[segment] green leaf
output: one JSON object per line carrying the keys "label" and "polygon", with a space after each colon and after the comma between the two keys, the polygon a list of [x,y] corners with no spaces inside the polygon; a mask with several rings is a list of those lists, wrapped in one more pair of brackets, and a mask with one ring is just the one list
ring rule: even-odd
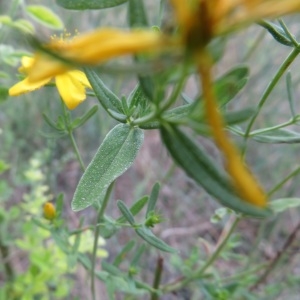
{"label": "green leaf", "polygon": [[144,240],[151,245],[163,251],[172,253],[176,253],[179,252],[175,249],[171,247],[161,240],[154,235],[149,228],[148,228],[144,226],[136,229],[135,230],[138,235]]}
{"label": "green leaf", "polygon": [[128,22],[131,28],[138,27],[148,27],[148,22],[146,12],[144,5],[144,1],[142,0],[129,0],[128,5],[129,3],[128,10]]}
{"label": "green leaf", "polygon": [[295,102],[295,96],[293,90],[292,78],[291,73],[292,72],[288,71],[286,77],[286,82],[288,95],[288,99],[291,112],[291,113],[294,119],[296,115]]}
{"label": "green leaf", "polygon": [[253,139],[257,141],[257,142],[266,143],[275,143],[273,144],[280,143],[288,143],[286,144],[300,143],[300,134],[294,131],[286,129],[278,129],[270,131],[266,133],[258,134],[253,135]]}
{"label": "green leaf", "polygon": [[260,25],[266,29],[267,29],[270,34],[272,35],[275,40],[284,45],[293,47],[293,43],[289,37],[288,37],[283,29],[275,24],[271,22],[263,20],[262,20],[257,23]]}
{"label": "green leaf", "polygon": [[276,213],[280,213],[290,208],[295,208],[300,206],[300,198],[280,198],[282,199],[277,199],[270,202],[270,206],[272,210]]}
{"label": "green leaf", "polygon": [[128,1],[129,0],[56,0],[56,3],[60,6],[67,9],[77,10],[94,9],[100,9],[112,7],[120,5]]}
{"label": "green leaf", "polygon": [[117,205],[123,215],[128,222],[133,226],[135,225],[135,222],[134,217],[130,211],[129,208],[128,209],[126,205],[123,201],[119,200],[117,201]]}
{"label": "green leaf", "polygon": [[109,114],[109,110],[111,110],[122,114],[123,112],[121,100],[106,86],[95,72],[90,69],[86,68],[84,70],[87,77],[94,91],[96,96],[100,103]]}
{"label": "green leaf", "polygon": [[50,28],[59,30],[59,29],[63,29],[64,25],[61,19],[51,10],[47,7],[40,5],[31,5],[26,7],[26,10],[29,15],[38,22]]}
{"label": "green leaf", "polygon": [[[147,194],[146,196],[144,196],[140,199],[134,204],[130,207],[130,211],[133,216],[137,215],[143,208],[148,201],[149,198]],[[124,223],[126,221],[125,217],[122,216],[115,221],[118,223]]]}
{"label": "green leaf", "polygon": [[141,112],[142,114],[146,111],[149,104],[149,100],[146,96],[141,86],[139,85],[137,85],[133,91],[131,93],[128,98],[128,101],[129,109],[133,109],[135,107],[139,107],[141,108]]}
{"label": "green leaf", "polygon": [[244,122],[255,114],[256,110],[255,108],[246,108],[239,111],[227,112],[225,112],[223,116],[226,123],[226,124],[231,125],[239,124],[240,123]]}
{"label": "green leaf", "polygon": [[267,209],[262,209],[252,205],[240,199],[236,194],[228,178],[222,169],[218,168],[212,160],[199,145],[197,145],[181,131],[177,127],[168,125],[168,127],[162,127],[161,132],[162,140],[173,158],[182,169],[211,195],[215,197],[221,204],[241,213],[255,217],[266,217],[270,215],[270,211]]}
{"label": "green leaf", "polygon": [[132,259],[130,263],[130,267],[134,267],[137,266],[142,255],[146,249],[145,245],[144,244],[142,245],[136,250]]}
{"label": "green leaf", "polygon": [[148,215],[152,210],[153,212],[158,198],[160,187],[160,183],[156,182],[153,187],[150,195],[147,209],[146,216],[147,218],[148,216]]}
{"label": "green leaf", "polygon": [[131,166],[143,142],[143,131],[138,128],[133,128],[126,124],[120,124],[116,126],[109,132],[100,146],[96,154],[83,175],[76,189],[72,202],[72,210],[77,211],[84,209],[94,203],[96,200],[101,201],[105,195],[107,189],[111,183]]}
{"label": "green leaf", "polygon": [[64,198],[64,194],[60,193],[57,197],[56,202],[56,212],[57,216],[61,216],[63,210]]}
{"label": "green leaf", "polygon": [[[219,78],[214,82],[214,86],[217,102],[218,100],[218,105],[221,109],[233,99],[246,84],[248,81],[249,72],[249,68],[243,64],[232,69]],[[203,100],[201,95],[199,100],[195,101],[193,109],[194,113],[191,114],[191,117],[196,120],[203,119],[204,112],[203,107]]]}
{"label": "green leaf", "polygon": [[131,251],[135,244],[135,241],[131,240],[125,245],[121,251],[116,257],[114,260],[113,265],[117,267],[121,264],[121,262],[125,259],[127,254]]}
{"label": "green leaf", "polygon": [[249,73],[249,69],[246,65],[241,65],[235,67],[216,80],[214,83],[214,86],[219,106],[221,107],[225,105],[231,101],[240,91],[244,87],[248,81]]}
{"label": "green leaf", "polygon": [[105,261],[102,261],[102,268],[105,272],[106,271],[112,275],[117,276],[118,276],[122,277],[123,275],[123,274],[116,266],[109,263]]}
{"label": "green leaf", "polygon": [[71,123],[71,127],[74,129],[75,129],[81,126],[91,118],[98,110],[98,106],[95,105],[81,117],[80,117],[76,119]]}

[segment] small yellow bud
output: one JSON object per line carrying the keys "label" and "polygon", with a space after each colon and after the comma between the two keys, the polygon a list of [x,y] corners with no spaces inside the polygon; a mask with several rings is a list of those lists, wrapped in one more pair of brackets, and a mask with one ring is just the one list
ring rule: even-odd
{"label": "small yellow bud", "polygon": [[45,202],[43,209],[44,217],[48,220],[52,220],[54,219],[56,215],[56,211],[55,207],[52,203],[48,202],[46,204]]}

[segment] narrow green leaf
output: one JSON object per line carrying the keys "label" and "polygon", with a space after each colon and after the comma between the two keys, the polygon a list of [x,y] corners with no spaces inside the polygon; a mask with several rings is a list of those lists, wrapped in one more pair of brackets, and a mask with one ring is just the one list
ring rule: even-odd
{"label": "narrow green leaf", "polygon": [[52,128],[57,131],[59,131],[63,128],[59,128],[55,122],[50,119],[50,118],[46,113],[42,113],[42,115],[44,119],[45,122]]}
{"label": "narrow green leaf", "polygon": [[113,181],[127,170],[132,164],[143,142],[143,131],[138,128],[133,128],[126,124],[120,124],[116,126],[109,132],[100,146],[96,154],[80,180],[75,192],[72,202],[72,208],[75,212],[81,210],[89,206],[97,200],[101,202],[106,193],[106,190]]}
{"label": "narrow green leaf", "polygon": [[[154,101],[154,96],[155,86],[154,81],[152,77],[148,75],[139,75],[138,77],[139,83],[144,93],[149,100]],[[138,59],[137,61],[139,61]]]}
{"label": "narrow green leaf", "polygon": [[121,251],[116,257],[114,260],[113,265],[117,267],[119,266],[124,259],[126,259],[126,255],[131,251],[135,244],[136,243],[132,240],[125,245]]}
{"label": "narrow green leaf", "polygon": [[111,274],[111,275],[123,277],[123,273],[115,266],[105,261],[102,261],[102,269],[107,272]]}
{"label": "narrow green leaf", "polygon": [[162,139],[168,150],[174,159],[182,169],[200,185],[210,194],[216,198],[220,203],[239,212],[256,217],[265,217],[270,215],[270,211],[267,209],[262,209],[252,205],[240,199],[236,194],[228,178],[222,169],[218,168],[212,160],[199,145],[196,144],[175,126],[168,126],[167,128],[163,127],[161,129],[161,133]]}
{"label": "narrow green leaf", "polygon": [[192,112],[195,107],[195,105],[193,102],[192,104],[188,104],[176,107],[167,111],[163,114],[163,118],[168,121],[172,121],[181,120],[186,117]]}
{"label": "narrow green leaf", "polygon": [[156,203],[158,198],[160,187],[160,183],[156,182],[153,187],[150,195],[147,209],[146,216],[147,218],[148,216],[148,214],[152,211],[154,211]]}
{"label": "narrow green leaf", "polygon": [[138,235],[144,240],[148,243],[156,248],[166,252],[175,253],[179,252],[175,249],[171,247],[161,240],[154,235],[147,227],[143,226],[136,229],[135,230]]}
{"label": "narrow green leaf", "polygon": [[33,217],[31,220],[33,223],[42,228],[48,231],[52,230],[51,229],[51,227],[47,225],[46,224],[41,222],[41,221],[36,218]]}
{"label": "narrow green leaf", "polygon": [[293,46],[293,42],[291,40],[286,34],[282,28],[271,22],[263,20],[262,20],[258,22],[258,24],[266,29],[272,35],[275,40],[282,44],[286,46]]}
{"label": "narrow green leaf", "polygon": [[11,23],[11,25],[12,27],[17,29],[23,32],[24,33],[28,34],[32,34],[32,36],[35,32],[35,29],[32,23],[25,19],[19,19]]}
{"label": "narrow green leaf", "polygon": [[140,85],[139,83],[131,93],[128,98],[129,109],[133,109],[135,107],[140,107],[142,111],[142,113],[146,111],[148,106],[149,106],[149,100],[146,96],[144,92],[144,91]]}
{"label": "narrow green leaf", "polygon": [[238,124],[244,122],[254,115],[256,111],[256,109],[254,108],[246,108],[239,111],[227,112],[225,112],[223,116],[227,125],[233,125]]}
{"label": "narrow green leaf", "polygon": [[140,246],[136,251],[133,257],[133,258],[130,263],[130,266],[134,266],[133,267],[137,266],[140,259],[142,255],[146,249],[145,245],[144,244]]}
{"label": "narrow green leaf", "polygon": [[60,216],[62,213],[64,201],[64,194],[60,193],[57,198],[55,203],[56,205],[56,212],[57,216]]}
{"label": "narrow green leaf", "polygon": [[128,22],[131,28],[138,27],[148,27],[148,22],[146,12],[144,5],[144,1],[142,0],[129,0],[128,3],[129,4],[128,9]]}
{"label": "narrow green leaf", "polygon": [[[230,70],[219,78],[214,82],[214,87],[218,104],[221,109],[233,99],[240,91],[244,87],[248,81],[249,72],[249,68],[244,65],[239,65]],[[202,96],[194,103],[193,111],[194,111],[191,115],[192,118],[196,120],[203,119],[204,114]]]}
{"label": "narrow green leaf", "polygon": [[31,5],[26,7],[26,10],[29,15],[38,22],[50,28],[59,30],[63,28],[65,26],[64,25],[61,19],[51,10],[48,7],[40,5]]}
{"label": "narrow green leaf", "polygon": [[229,71],[219,78],[218,78],[214,84],[217,99],[220,107],[224,106],[234,98],[246,84],[248,81],[249,73],[249,69],[246,65],[242,65],[236,67]]}
{"label": "narrow green leaf", "polygon": [[287,72],[286,81],[288,95],[288,99],[291,112],[292,116],[294,117],[296,116],[295,103],[295,99],[293,89],[292,83],[291,72],[289,71]]}
{"label": "narrow green leaf", "polygon": [[275,144],[280,143],[288,143],[286,144],[300,143],[300,134],[294,131],[280,128],[280,129],[273,130],[265,133],[259,134],[254,135],[252,138],[258,142],[265,143],[271,143]]}
{"label": "narrow green leaf", "polygon": [[40,130],[39,129],[39,134],[44,137],[47,138],[52,139],[56,139],[61,138],[67,135],[67,132],[66,131],[54,132],[44,132]]}
{"label": "narrow green leaf", "polygon": [[283,198],[281,199],[277,199],[270,202],[270,206],[272,210],[276,213],[280,213],[290,208],[295,208],[300,206],[300,198]]}
{"label": "narrow green leaf", "polygon": [[100,9],[112,7],[120,5],[128,1],[129,0],[56,0],[56,3],[60,6],[67,9],[76,10],[96,9]]}
{"label": "narrow green leaf", "polygon": [[130,211],[129,208],[128,209],[126,205],[123,201],[119,200],[117,201],[117,205],[119,209],[127,221],[133,226],[135,225],[135,222],[134,217]]}
{"label": "narrow green leaf", "polygon": [[122,123],[125,123],[127,119],[127,116],[126,115],[115,112],[114,110],[108,109],[107,111],[110,115],[112,117],[118,121]]}
{"label": "narrow green leaf", "polygon": [[98,110],[98,106],[96,105],[95,105],[81,117],[74,120],[71,125],[72,128],[75,129],[81,126],[89,120]]}
{"label": "narrow green leaf", "polygon": [[[137,215],[143,208],[148,201],[149,198],[147,194],[146,196],[144,196],[135,203],[130,207],[130,211],[133,216]],[[118,223],[123,223],[127,220],[122,216],[115,221]]]}
{"label": "narrow green leaf", "polygon": [[99,77],[93,70],[86,68],[84,70],[87,77],[94,91],[96,96],[100,103],[106,111],[111,110],[121,114],[123,113],[121,101],[102,81]]}

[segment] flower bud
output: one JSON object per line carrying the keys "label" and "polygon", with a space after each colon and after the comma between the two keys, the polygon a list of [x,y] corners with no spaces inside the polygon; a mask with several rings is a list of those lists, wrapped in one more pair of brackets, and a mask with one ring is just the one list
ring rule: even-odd
{"label": "flower bud", "polygon": [[52,203],[48,202],[46,204],[45,202],[43,209],[44,217],[48,220],[52,220],[54,219],[56,215],[56,211],[55,207]]}

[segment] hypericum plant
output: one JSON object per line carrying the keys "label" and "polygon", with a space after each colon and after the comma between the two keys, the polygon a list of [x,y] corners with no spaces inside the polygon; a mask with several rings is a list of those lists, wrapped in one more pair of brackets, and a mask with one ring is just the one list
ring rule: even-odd
{"label": "hypericum plant", "polygon": [[[221,278],[215,291],[204,279],[209,269],[220,255],[229,252],[232,244],[230,238],[239,221],[247,217],[271,219],[275,214],[300,204],[298,197],[272,200],[272,195],[283,186],[285,182],[300,172],[298,168],[276,185],[267,193],[245,163],[247,140],[253,138],[259,142],[292,143],[299,140],[299,134],[282,128],[298,123],[299,117],[295,111],[290,74],[286,78],[292,116],[289,121],[266,128],[252,130],[253,125],[272,90],[299,53],[300,45],[281,19],[278,24],[261,19],[266,18],[277,18],[300,10],[300,2],[295,0],[193,0],[185,1],[179,0],[161,1],[162,19],[160,24],[149,24],[145,6],[147,1],[137,0],[92,0],[82,1],[56,0],[57,4],[67,9],[100,9],[117,6],[126,3],[129,29],[123,30],[103,26],[67,39],[52,39],[46,44],[35,37],[29,38],[35,50],[31,58],[23,57],[22,62],[26,78],[9,89],[9,95],[16,95],[33,90],[47,84],[53,77],[63,101],[63,113],[54,121],[45,113],[44,117],[56,137],[68,136],[83,170],[83,174],[75,191],[71,206],[74,211],[81,211],[91,206],[98,210],[96,225],[69,230],[61,217],[63,195],[57,197],[58,212],[48,217],[50,203],[45,205],[45,216],[52,222],[47,225],[35,220],[36,224],[48,230],[62,250],[85,267],[91,274],[91,293],[93,299],[101,299],[96,294],[96,277],[105,283],[109,299],[113,299],[117,290],[136,296],[141,293],[150,293],[152,299],[157,299],[162,294],[176,291],[198,280],[203,281],[203,294],[207,293],[214,299],[229,299],[235,292],[241,298],[245,290],[255,289],[268,276],[276,263],[262,266],[263,274],[250,279],[257,269],[250,271],[248,286],[240,283],[241,290],[227,287],[226,279]],[[114,182],[133,164],[143,143],[144,131],[159,129],[161,141],[176,164],[209,194],[229,210],[217,211],[213,219],[218,221],[230,214],[228,226],[224,228],[223,234],[208,257],[194,268],[183,270],[180,279],[161,285],[162,259],[157,260],[152,287],[136,278],[138,262],[145,249],[139,246],[125,273],[120,266],[124,258],[135,246],[130,241],[120,252],[114,260],[102,262],[102,271],[97,271],[98,244],[101,237],[110,238],[123,227],[129,227],[146,243],[164,252],[177,253],[178,249],[170,246],[153,234],[152,228],[163,221],[163,213],[156,211],[160,183],[155,183],[150,194],[139,199],[130,207],[120,199],[116,204],[122,215],[117,220],[107,214],[107,206],[114,188]],[[228,104],[246,85],[249,75],[249,67],[245,65],[236,65],[216,80],[213,75],[213,68],[223,56],[227,37],[253,23],[263,27],[280,43],[291,48],[291,52],[269,83],[257,106],[244,107],[237,111],[228,110]],[[92,88],[90,95],[96,97],[108,116],[118,124],[108,132],[91,162],[85,167],[75,140],[73,132],[97,113],[98,107],[93,107],[82,116],[74,119],[68,109],[76,108],[85,98],[85,88]],[[125,70],[137,74],[137,84],[128,97],[116,95],[104,82],[101,76],[101,65],[112,59],[133,54],[133,61],[125,65]],[[212,137],[222,156],[225,166],[215,163],[208,151],[198,144],[197,136]],[[94,229],[93,253],[91,258],[80,253],[78,244],[85,230]],[[29,11],[39,20],[43,22],[58,20],[53,13],[42,7],[36,6]],[[186,81],[193,76],[200,80],[198,95],[192,99],[184,93]],[[244,137],[244,150],[240,152],[229,133]],[[71,245],[68,237],[76,234],[78,241]],[[137,215],[141,216],[143,207],[147,209],[141,222]],[[218,275],[211,276],[214,283],[218,280]],[[297,231],[289,237],[293,242]],[[244,127],[238,125],[247,122]]]}

